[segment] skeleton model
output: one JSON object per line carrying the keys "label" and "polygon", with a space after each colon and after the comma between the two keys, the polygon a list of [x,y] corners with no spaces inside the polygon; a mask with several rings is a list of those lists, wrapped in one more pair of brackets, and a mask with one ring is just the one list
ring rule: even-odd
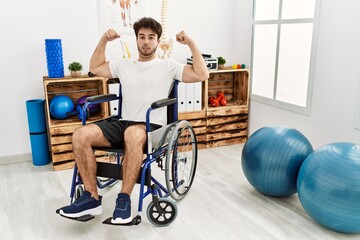
{"label": "skeleton model", "polygon": [[158,56],[161,58],[168,58],[170,55],[172,50],[173,44],[173,40],[171,39],[167,40],[166,33],[166,29],[167,29],[166,25],[167,19],[167,0],[162,0],[161,17],[161,24],[163,31],[160,41],[158,53]]}

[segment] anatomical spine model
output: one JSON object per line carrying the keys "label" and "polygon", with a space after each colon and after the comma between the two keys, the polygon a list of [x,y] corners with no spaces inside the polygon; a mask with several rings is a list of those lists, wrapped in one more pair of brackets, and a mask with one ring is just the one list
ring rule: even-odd
{"label": "anatomical spine model", "polygon": [[173,47],[173,40],[171,39],[167,40],[166,34],[167,28],[166,24],[167,20],[167,0],[162,0],[161,15],[161,24],[163,31],[160,41],[158,52],[158,56],[161,58],[166,58],[170,57],[171,52]]}

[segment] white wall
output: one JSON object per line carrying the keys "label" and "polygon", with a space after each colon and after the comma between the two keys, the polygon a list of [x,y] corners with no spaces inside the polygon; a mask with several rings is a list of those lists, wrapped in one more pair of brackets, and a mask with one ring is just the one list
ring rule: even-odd
{"label": "white wall", "polygon": [[0,73],[2,86],[0,91],[1,117],[0,131],[1,137],[0,156],[9,156],[30,153],[30,144],[25,100],[39,98],[44,99],[43,83],[42,77],[47,74],[44,38],[61,38],[63,50],[65,69],[70,61],[78,60],[86,66],[91,53],[97,41],[96,20],[96,2],[83,0],[73,1],[69,0],[57,1],[37,0],[31,1],[19,0],[17,1],[1,1],[0,5],[1,11],[0,19],[1,39]]}
{"label": "white wall", "polygon": [[251,100],[250,129],[251,133],[263,126],[271,124],[281,124],[296,128],[304,134],[316,148],[332,142],[345,141],[352,142],[360,144],[360,130],[354,129],[356,108],[360,106],[356,103],[358,86],[360,82],[360,26],[359,28],[360,16],[358,13],[360,8],[360,1],[356,0],[339,1],[335,0],[321,0],[321,6],[317,50],[316,54],[315,75],[312,97],[311,114],[307,116],[287,111]]}
{"label": "white wall", "polygon": [[[76,60],[82,62],[87,72],[89,59],[99,39],[97,23],[97,0],[64,0],[60,1],[38,0],[29,1],[25,0],[11,1],[5,0],[0,2],[0,27],[2,34],[0,49],[0,73],[2,86],[0,92],[1,123],[0,128],[0,159],[12,159],[20,155],[25,155],[30,158],[30,147],[25,100],[44,97],[42,77],[47,74],[44,38],[62,38],[65,69],[69,62]],[[297,128],[306,135],[315,147],[336,141],[350,141],[360,143],[360,130],[355,130],[354,125],[357,89],[360,81],[359,67],[360,63],[360,34],[358,9],[360,9],[360,1],[350,0],[340,2],[336,0],[322,0],[321,9],[319,39],[316,57],[315,79],[311,115],[306,116],[276,108],[254,101],[250,101],[250,133],[267,124],[282,124]],[[184,29],[196,40],[203,53],[209,53],[215,56],[221,55],[226,57],[229,65],[236,63],[250,64],[251,42],[251,22],[252,0],[181,0],[168,0],[168,21],[169,37]],[[187,48],[176,44],[172,57],[184,63],[190,54]],[[160,16],[161,0],[151,0],[150,14],[158,20]],[[117,54],[122,52],[115,43],[108,48],[108,55],[114,58],[121,56]],[[125,36],[134,57],[136,51],[132,36]]]}
{"label": "white wall", "polygon": [[[1,40],[0,49],[0,73],[2,86],[0,92],[1,123],[0,128],[0,159],[14,159],[20,156],[31,158],[26,108],[26,100],[39,98],[44,100],[44,95],[42,77],[47,75],[45,47],[44,40],[48,38],[62,38],[63,55],[65,70],[65,75],[69,74],[66,68],[71,61],[77,61],[82,62],[87,73],[89,59],[99,39],[97,20],[97,0],[64,0],[60,1],[50,0],[19,0],[15,1],[1,0],[0,5],[1,12],[0,17]],[[175,34],[181,30],[187,31],[197,42],[203,53],[209,53],[215,56],[222,55],[228,58],[229,64],[237,59],[234,54],[235,44],[234,32],[235,6],[236,0],[204,0],[200,1],[186,0],[179,1],[175,0],[168,0],[168,36],[175,38]],[[186,47],[176,44],[172,57],[179,61],[185,62],[190,53]],[[161,0],[151,0],[151,5],[149,13],[160,21]],[[120,57],[121,49],[117,43],[113,43],[108,50],[108,55],[114,58]],[[135,45],[131,36],[124,36],[134,57],[136,51]]]}

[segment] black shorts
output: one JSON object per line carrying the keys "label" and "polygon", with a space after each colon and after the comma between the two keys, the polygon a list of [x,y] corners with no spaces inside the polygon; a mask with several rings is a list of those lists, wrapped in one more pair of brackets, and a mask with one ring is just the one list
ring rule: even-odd
{"label": "black shorts", "polygon": [[[144,122],[140,122],[124,120],[116,120],[114,121],[106,121],[96,122],[95,124],[100,127],[105,137],[110,143],[114,148],[119,148],[123,149],[125,148],[124,137],[124,133],[127,127],[134,125],[144,125],[145,127],[146,123]],[[152,131],[161,127],[161,125],[154,124],[150,124],[150,130]]]}

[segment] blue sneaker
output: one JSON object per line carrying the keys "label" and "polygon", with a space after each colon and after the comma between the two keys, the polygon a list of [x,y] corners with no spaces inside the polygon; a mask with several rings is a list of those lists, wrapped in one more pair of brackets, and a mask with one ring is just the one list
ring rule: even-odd
{"label": "blue sneaker", "polygon": [[59,210],[60,215],[71,218],[77,218],[86,215],[100,215],[102,212],[101,200],[102,198],[103,197],[99,196],[99,200],[97,200],[93,197],[91,197],[91,193],[87,191],[84,191],[82,195],[74,202],[71,205],[64,207]]}
{"label": "blue sneaker", "polygon": [[114,209],[112,220],[111,218],[111,223],[116,224],[126,224],[131,222],[132,221],[131,204],[130,196],[127,194],[123,193],[119,193],[117,198],[116,200],[116,204],[115,211]]}

